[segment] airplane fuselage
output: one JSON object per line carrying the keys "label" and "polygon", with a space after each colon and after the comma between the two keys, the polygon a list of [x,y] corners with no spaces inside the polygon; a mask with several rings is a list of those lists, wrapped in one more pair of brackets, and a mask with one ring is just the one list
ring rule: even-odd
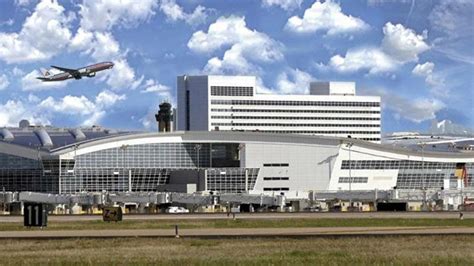
{"label": "airplane fuselage", "polygon": [[97,72],[104,70],[113,68],[114,64],[111,62],[103,62],[91,65],[82,68],[76,69],[69,69],[61,67],[51,66],[54,68],[64,72],[48,76],[39,77],[37,78],[45,82],[52,81],[61,81],[74,78],[75,79],[80,79],[85,76],[90,77],[94,77]]}

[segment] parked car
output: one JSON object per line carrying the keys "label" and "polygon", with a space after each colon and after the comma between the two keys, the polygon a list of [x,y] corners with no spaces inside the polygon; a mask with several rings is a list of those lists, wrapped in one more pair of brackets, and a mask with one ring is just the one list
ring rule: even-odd
{"label": "parked car", "polygon": [[189,213],[189,210],[183,207],[173,206],[166,208],[166,213]]}

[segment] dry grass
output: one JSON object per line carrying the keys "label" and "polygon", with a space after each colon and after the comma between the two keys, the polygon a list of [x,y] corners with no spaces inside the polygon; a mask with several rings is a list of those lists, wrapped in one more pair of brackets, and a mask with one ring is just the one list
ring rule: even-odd
{"label": "dry grass", "polygon": [[246,239],[176,239],[154,238],[112,239],[21,240],[4,240],[0,251],[1,263],[11,265],[47,264],[64,265],[77,264],[112,265],[134,265],[155,264],[178,265],[328,265],[365,265],[369,264],[386,265],[474,265],[474,236],[403,236],[398,237],[361,237],[339,238],[308,238],[298,239],[278,238],[264,239],[258,238]]}

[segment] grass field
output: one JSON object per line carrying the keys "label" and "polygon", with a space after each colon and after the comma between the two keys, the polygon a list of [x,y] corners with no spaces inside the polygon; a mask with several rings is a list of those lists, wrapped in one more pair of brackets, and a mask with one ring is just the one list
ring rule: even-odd
{"label": "grass field", "polygon": [[[213,220],[135,220],[125,220],[120,222],[86,221],[56,222],[49,222],[48,227],[44,230],[75,230],[88,229],[92,230],[117,229],[164,229],[173,228],[177,224],[181,228],[259,228],[296,227],[360,227],[365,226],[369,227],[390,226],[453,226],[474,227],[474,219],[466,219],[462,220],[456,219],[398,219],[394,218],[382,219],[371,218],[343,219],[307,219],[303,218],[301,219],[261,219],[223,220],[219,219]],[[8,231],[31,230],[24,227],[22,223],[0,223],[0,231]]]}
{"label": "grass field", "polygon": [[406,236],[404,237],[356,237],[334,238],[307,238],[297,239],[279,238],[263,239],[259,238],[225,239],[173,239],[153,238],[101,239],[27,240],[4,240],[0,250],[1,264],[18,265],[36,265],[53,264],[68,265],[72,264],[117,265],[142,265],[146,264],[187,265],[363,265],[371,264],[390,265],[474,265],[474,236]]}
{"label": "grass field", "polygon": [[[266,228],[309,227],[355,227],[406,226],[453,226],[474,227],[474,219],[466,219],[462,220],[456,219],[409,219],[387,218],[383,219],[377,218],[345,219],[320,218],[316,219],[304,218],[300,219],[254,219],[220,220],[221,219],[212,220],[126,220],[116,223],[115,222],[109,223],[101,221],[82,221],[60,222],[49,222],[48,227],[44,230],[77,230],[88,229],[92,230],[123,229],[171,229],[177,224],[182,228]],[[0,231],[31,230],[22,226],[22,223],[0,223]]]}

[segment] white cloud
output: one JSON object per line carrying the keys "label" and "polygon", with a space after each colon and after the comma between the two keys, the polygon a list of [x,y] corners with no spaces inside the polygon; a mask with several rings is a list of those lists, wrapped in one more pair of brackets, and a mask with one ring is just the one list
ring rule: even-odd
{"label": "white cloud", "polygon": [[66,16],[63,7],[58,4],[57,0],[43,0],[36,6],[35,10],[25,21],[19,33],[0,33],[0,58],[8,63],[22,63],[48,59],[58,53],[68,44],[71,34],[68,28],[68,24],[75,17],[71,14]]}
{"label": "white cloud", "polygon": [[345,56],[335,55],[331,58],[328,65],[333,69],[339,72],[355,72],[361,70],[368,70],[370,74],[394,71],[400,66],[409,62],[418,61],[418,55],[430,49],[429,45],[425,43],[426,33],[422,35],[417,35],[412,29],[406,28],[400,24],[394,25],[388,21],[383,28],[384,36],[381,47],[362,47],[350,49],[347,51]]}
{"label": "white cloud", "polygon": [[423,64],[417,64],[412,71],[413,74],[424,77],[428,76],[432,74],[435,66],[434,63],[430,62],[427,62]]}
{"label": "white cloud", "polygon": [[204,7],[200,5],[196,7],[192,13],[186,13],[181,6],[178,5],[175,0],[162,0],[160,3],[160,10],[166,15],[167,19],[174,22],[181,20],[185,21],[188,25],[196,25],[204,23],[208,15],[208,10]]}
{"label": "white cloud", "polygon": [[82,121],[82,125],[93,125],[99,123],[102,118],[106,115],[106,110],[114,105],[118,102],[126,99],[126,95],[118,95],[110,91],[106,90],[97,95],[94,101],[84,96],[76,96],[68,95],[58,100],[56,100],[50,96],[39,103],[37,107],[46,114],[51,116],[55,113],[63,115],[70,115],[79,116]]}
{"label": "white cloud", "polygon": [[32,2],[36,2],[36,0],[15,0],[15,5],[25,7],[25,6],[29,6]]}
{"label": "white cloud", "polygon": [[432,92],[437,95],[441,96],[445,96],[449,93],[449,89],[445,88],[445,81],[443,77],[438,74],[434,72],[435,64],[431,62],[427,62],[423,64],[418,64],[413,68],[412,73],[415,75],[420,76],[425,78],[425,82],[432,88]]}
{"label": "white cloud", "polygon": [[399,94],[390,92],[386,90],[380,90],[376,93],[382,96],[383,107],[390,110],[394,112],[397,118],[401,117],[408,120],[418,123],[436,118],[436,113],[446,107],[444,103],[436,99],[422,98],[411,99],[400,96]]}
{"label": "white cloud", "polygon": [[0,114],[0,126],[18,126],[19,121],[23,119],[27,119],[33,124],[50,124],[49,120],[42,116],[40,112],[35,112],[38,110],[30,110],[27,105],[25,106],[21,101],[9,100],[4,104],[0,104],[0,109],[3,110]]}
{"label": "white cloud", "polygon": [[12,70],[12,74],[17,77],[17,76],[21,76],[24,75],[24,71],[21,69],[15,66]]}
{"label": "white cloud", "polygon": [[99,80],[104,81],[114,90],[126,89],[127,88],[135,89],[141,84],[143,77],[136,79],[137,77],[133,68],[129,64],[125,57],[126,53],[121,52],[120,46],[118,42],[110,32],[92,32],[79,28],[75,36],[72,38],[70,48],[73,51],[80,50],[84,54],[91,56],[95,61],[111,61],[115,64],[113,68],[104,72],[98,73],[100,75]]}
{"label": "white cloud", "polygon": [[28,96],[28,102],[33,103],[37,103],[41,101],[41,99],[35,95],[31,93]]}
{"label": "white cloud", "polygon": [[393,24],[389,22],[385,24],[383,29],[384,37],[382,41],[382,48],[385,53],[389,55],[396,60],[402,62],[418,61],[418,55],[430,49],[430,47],[425,41],[427,33],[425,30],[422,35],[418,35],[414,30],[407,28],[400,24],[393,25]]}
{"label": "white cloud", "polygon": [[6,75],[5,74],[1,74],[0,77],[0,91],[6,89],[9,85],[10,83]]}
{"label": "white cloud", "polygon": [[119,1],[113,0],[84,0],[82,4],[80,4],[80,10],[79,12],[82,18],[80,24],[83,29],[89,31],[104,31],[109,30],[116,25],[128,28],[134,27],[140,23],[146,21],[155,14],[154,10],[158,5],[158,0],[142,0],[138,3],[133,0],[123,0]]}
{"label": "white cloud", "polygon": [[415,0],[367,0],[367,4],[370,6],[383,5],[381,4],[390,3],[408,3],[413,1]]}
{"label": "white cloud", "polygon": [[38,70],[34,70],[23,77],[22,76],[21,82],[23,92],[24,91],[33,91],[46,90],[56,88],[61,88],[66,86],[70,81],[54,82],[41,82],[43,81],[37,79],[37,77],[43,76],[42,75]]}
{"label": "white cloud", "polygon": [[309,90],[309,85],[311,81],[315,81],[314,77],[308,73],[297,69],[290,69],[278,75],[276,82],[277,88],[280,93],[287,94],[307,94]]}
{"label": "white cloud", "polygon": [[105,74],[101,79],[106,81],[107,85],[109,85],[112,89],[116,90],[127,89],[125,88],[136,89],[140,85],[143,79],[143,76],[137,79],[136,80],[136,75],[134,70],[129,66],[128,62],[124,59],[119,59],[114,61],[114,68],[109,70]]}
{"label": "white cloud", "polygon": [[251,29],[246,26],[245,17],[229,16],[231,17],[221,17],[209,26],[208,32],[198,31],[193,34],[187,45],[192,51],[200,53],[211,53],[226,47],[231,47],[224,54],[223,58],[214,57],[209,60],[204,70],[213,73],[227,73],[242,74],[257,71],[257,67],[251,62],[263,62],[267,63],[277,61],[283,59],[283,46],[278,42],[272,39],[265,34]]}
{"label": "white cloud", "polygon": [[262,4],[264,7],[277,6],[287,11],[291,11],[300,8],[303,1],[304,0],[262,0]]}
{"label": "white cloud", "polygon": [[333,35],[345,33],[359,32],[368,29],[369,27],[363,20],[343,13],[341,7],[338,3],[329,0],[324,2],[317,1],[309,8],[304,13],[303,18],[296,16],[289,18],[285,28],[292,32],[303,33],[311,33],[319,31],[324,31],[329,35]]}
{"label": "white cloud", "polygon": [[474,64],[474,54],[472,51],[472,44],[474,40],[474,33],[472,29],[474,18],[473,19],[474,2],[470,0],[441,0],[433,9],[428,18],[430,22],[432,31],[441,33],[439,38],[434,41],[435,45],[434,50],[443,54],[452,60],[463,63]]}
{"label": "white cloud", "polygon": [[171,88],[156,81],[152,79],[150,79],[145,82],[144,87],[140,92],[143,93],[156,93],[166,99],[171,100]]}
{"label": "white cloud", "polygon": [[5,21],[0,21],[0,26],[6,25],[8,26],[12,26],[14,24],[14,20],[10,18],[11,19],[9,19]]}
{"label": "white cloud", "polygon": [[339,72],[354,72],[364,69],[368,70],[372,74],[394,70],[397,66],[397,62],[383,52],[379,49],[374,47],[365,47],[356,49],[348,50],[345,56],[336,55],[331,58],[329,64],[330,67]]}

